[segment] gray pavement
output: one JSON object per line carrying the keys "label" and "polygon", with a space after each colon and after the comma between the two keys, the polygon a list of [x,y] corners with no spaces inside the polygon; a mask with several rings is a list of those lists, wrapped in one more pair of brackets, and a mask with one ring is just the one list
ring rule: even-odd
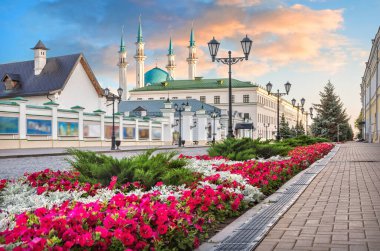
{"label": "gray pavement", "polygon": [[362,250],[380,250],[380,144],[352,143],[342,144],[337,153],[306,189],[295,203],[281,218],[255,250],[259,251],[286,250]]}
{"label": "gray pavement", "polygon": [[[0,179],[6,179],[17,178],[21,176],[26,172],[34,172],[43,170],[47,168],[54,170],[66,170],[70,169],[70,166],[65,159],[69,157],[68,155],[52,155],[55,154],[60,154],[64,153],[64,149],[54,149],[55,151],[49,148],[49,155],[47,156],[41,155],[45,149],[24,149],[20,151],[15,151],[7,150],[8,154],[7,157],[0,158]],[[163,149],[157,151],[170,151],[174,150],[187,155],[202,155],[207,153],[207,147],[186,147],[181,149],[177,148]],[[106,152],[105,154],[120,158],[135,155],[145,150],[136,150],[128,149],[128,151],[120,151]],[[90,148],[91,150],[98,151],[102,150],[102,148]],[[29,156],[30,154],[35,156],[29,157],[21,157],[22,155]]]}

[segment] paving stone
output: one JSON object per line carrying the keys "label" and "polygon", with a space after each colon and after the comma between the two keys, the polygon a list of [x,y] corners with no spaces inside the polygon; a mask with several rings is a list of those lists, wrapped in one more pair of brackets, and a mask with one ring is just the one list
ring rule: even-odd
{"label": "paving stone", "polygon": [[[274,250],[373,250],[380,251],[380,153],[380,144],[345,143],[341,145],[339,150],[327,165],[314,179],[294,204],[282,218],[287,218],[288,212],[292,212],[291,221],[281,222],[281,220],[275,225],[271,231],[285,231],[283,235],[277,239],[278,243]],[[265,239],[269,237],[270,233]]]}

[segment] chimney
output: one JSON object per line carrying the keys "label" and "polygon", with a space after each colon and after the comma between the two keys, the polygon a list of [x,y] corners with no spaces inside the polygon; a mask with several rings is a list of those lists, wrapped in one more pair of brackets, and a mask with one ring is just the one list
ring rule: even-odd
{"label": "chimney", "polygon": [[48,50],[42,42],[40,39],[37,44],[32,48],[30,49],[34,50],[34,69],[35,75],[39,75],[43,69],[46,63],[46,51]]}

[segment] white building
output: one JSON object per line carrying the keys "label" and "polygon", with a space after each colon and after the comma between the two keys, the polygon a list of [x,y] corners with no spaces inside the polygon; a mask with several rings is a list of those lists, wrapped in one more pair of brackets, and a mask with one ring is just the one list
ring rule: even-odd
{"label": "white building", "polygon": [[47,49],[43,43],[39,41],[34,48],[34,60],[4,64],[0,64],[0,75],[1,79],[0,90],[0,100],[7,100],[11,98],[18,97],[27,98],[28,104],[35,105],[42,105],[48,102],[58,103],[63,108],[70,108],[78,105],[84,107],[87,111],[92,111],[105,108],[105,100],[103,97],[103,91],[91,69],[83,54],[76,54],[47,58]]}
{"label": "white building", "polygon": [[367,61],[365,70],[364,74],[362,78],[361,89],[361,94],[362,108],[364,123],[362,134],[364,138],[369,142],[373,142],[380,143],[380,118],[379,114],[380,108],[380,83],[379,85],[380,71],[379,63],[380,57],[380,53],[379,49],[380,45],[380,27],[375,37],[372,41],[372,46],[368,61]]}
{"label": "white building", "polygon": [[[165,100],[169,97],[173,101],[180,99],[196,99],[204,103],[211,104],[223,110],[228,110],[228,79],[203,79],[197,76],[194,80],[168,80],[160,84],[154,84],[130,91],[130,100]],[[245,118],[251,119],[256,130],[254,132],[253,137],[267,138],[270,139],[275,138],[275,134],[277,130],[277,97],[269,95],[266,90],[261,87],[248,82],[232,79],[232,99],[233,115],[236,116],[238,114]],[[291,127],[296,125],[297,115],[297,108],[294,108],[291,103],[280,97],[280,116],[283,112],[286,119]],[[306,128],[307,116],[298,111],[298,120],[302,121],[304,128]]]}

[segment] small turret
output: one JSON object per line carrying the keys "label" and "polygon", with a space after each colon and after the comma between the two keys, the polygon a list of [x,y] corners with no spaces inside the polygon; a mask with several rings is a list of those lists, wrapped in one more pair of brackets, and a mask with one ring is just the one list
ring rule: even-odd
{"label": "small turret", "polygon": [[34,50],[34,69],[35,75],[39,75],[42,71],[44,67],[46,64],[46,51],[49,50],[42,42],[40,39],[37,44],[32,48],[30,49]]}
{"label": "small turret", "polygon": [[189,55],[187,59],[188,64],[189,66],[188,71],[190,81],[195,79],[196,71],[196,64],[198,59],[196,56],[196,48],[194,34],[193,27],[192,27],[190,35],[190,42],[188,47],[189,49]]}
{"label": "small turret", "polygon": [[174,79],[175,77],[175,67],[176,69],[175,61],[175,57],[172,42],[172,38],[170,37],[169,47],[168,52],[168,63],[166,67],[167,70],[169,75],[168,74],[169,79]]}

